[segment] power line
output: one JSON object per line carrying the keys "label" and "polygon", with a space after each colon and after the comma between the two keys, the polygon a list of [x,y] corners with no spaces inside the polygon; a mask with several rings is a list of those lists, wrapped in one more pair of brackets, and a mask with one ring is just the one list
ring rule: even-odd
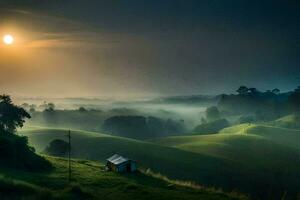
{"label": "power line", "polygon": [[71,132],[69,129],[68,134],[69,149],[68,154],[68,179],[70,183],[71,181]]}

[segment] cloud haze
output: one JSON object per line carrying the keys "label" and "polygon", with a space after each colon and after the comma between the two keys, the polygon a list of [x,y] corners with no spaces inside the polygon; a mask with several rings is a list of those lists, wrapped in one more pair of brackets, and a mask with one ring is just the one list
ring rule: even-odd
{"label": "cloud haze", "polygon": [[278,87],[284,90],[291,89],[300,83],[299,58],[297,54],[299,50],[299,3],[292,1],[281,2],[275,1],[209,1],[180,0],[152,1],[124,1],[120,0],[112,1],[55,0],[49,1],[27,0],[23,1],[1,1],[0,33],[10,32],[16,36],[16,45],[10,48],[0,45],[0,87],[1,91],[19,95],[72,96],[131,96],[204,93],[215,94],[221,92],[230,92],[240,85],[244,84],[264,89]]}

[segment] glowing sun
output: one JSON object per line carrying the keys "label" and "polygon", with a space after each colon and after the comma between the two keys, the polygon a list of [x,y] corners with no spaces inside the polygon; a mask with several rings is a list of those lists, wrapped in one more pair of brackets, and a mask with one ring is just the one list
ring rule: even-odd
{"label": "glowing sun", "polygon": [[4,44],[9,45],[13,44],[14,42],[14,37],[11,35],[8,34],[3,36],[3,40]]}

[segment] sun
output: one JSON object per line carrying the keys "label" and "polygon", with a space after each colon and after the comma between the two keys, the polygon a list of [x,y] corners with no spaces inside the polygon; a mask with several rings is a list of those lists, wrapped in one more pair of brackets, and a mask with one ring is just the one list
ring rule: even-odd
{"label": "sun", "polygon": [[4,44],[9,45],[10,45],[14,43],[14,37],[12,36],[13,35],[7,34],[3,36],[3,40]]}

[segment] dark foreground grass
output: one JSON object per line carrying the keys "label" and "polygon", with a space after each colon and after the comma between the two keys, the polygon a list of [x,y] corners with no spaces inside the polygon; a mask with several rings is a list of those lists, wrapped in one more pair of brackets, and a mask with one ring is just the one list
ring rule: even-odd
{"label": "dark foreground grass", "polygon": [[0,181],[0,199],[78,199],[98,199],[117,200],[121,199],[125,200],[129,199],[150,200],[177,199],[183,200],[187,199],[191,200],[196,199],[220,200],[239,199],[245,199],[247,198],[236,194],[228,194],[210,189],[200,188],[194,188],[174,183],[147,175],[139,172],[132,174],[119,174],[111,172],[106,172],[103,165],[97,162],[82,160],[72,160],[72,180],[70,184],[68,181],[68,164],[67,160],[60,158],[46,157],[54,166],[53,170],[44,173],[40,172],[36,173],[17,170],[13,170],[5,168],[0,169],[1,174]]}

